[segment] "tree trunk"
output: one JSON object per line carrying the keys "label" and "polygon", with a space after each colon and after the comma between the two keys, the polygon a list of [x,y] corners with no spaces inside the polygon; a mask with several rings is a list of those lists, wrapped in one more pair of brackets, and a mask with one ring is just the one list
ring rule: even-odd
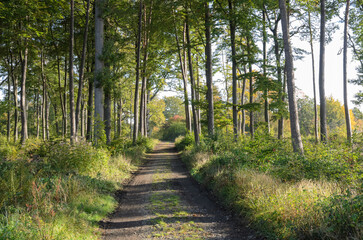
{"label": "tree trunk", "polygon": [[[253,78],[252,74],[253,74],[252,68],[251,49],[250,42],[250,38],[251,37],[247,36],[247,52],[249,60],[248,62],[249,66],[249,75],[250,73],[249,80],[249,86],[250,100],[250,104],[254,103],[253,102]],[[254,114],[252,110],[250,112],[250,137],[253,138],[254,138]]]}
{"label": "tree trunk", "polygon": [[88,0],[87,3],[86,16],[86,20],[85,27],[83,35],[83,45],[82,52],[80,69],[79,76],[79,83],[77,101],[76,105],[75,120],[75,134],[77,134],[78,126],[79,122],[79,118],[81,103],[82,91],[83,87],[84,71],[84,67],[86,58],[87,42],[88,33],[89,21],[90,0]]}
{"label": "tree trunk", "polygon": [[343,91],[344,98],[344,102],[345,116],[346,124],[347,140],[350,144],[352,141],[352,133],[350,117],[348,105],[348,100],[347,87],[348,83],[347,74],[347,51],[348,45],[347,41],[348,33],[349,10],[350,4],[350,0],[346,0],[345,20],[344,21],[344,37],[343,58],[343,79],[344,93]]}
{"label": "tree trunk", "polygon": [[208,126],[208,134],[209,136],[213,136],[215,132],[214,125],[214,110],[213,93],[212,72],[212,58],[211,37],[211,25],[210,18],[211,16],[209,6],[209,1],[208,1],[204,3],[205,11],[205,31],[206,43],[205,47],[206,63],[206,72],[207,92],[207,96],[208,108],[207,112]]}
{"label": "tree trunk", "polygon": [[106,86],[104,90],[105,90],[104,95],[105,96],[104,113],[105,130],[106,136],[106,143],[109,144],[110,144],[111,140],[111,95],[110,86]]}
{"label": "tree trunk", "polygon": [[140,52],[142,24],[142,19],[143,5],[142,0],[139,0],[139,4],[138,23],[138,32],[136,44],[136,81],[135,85],[134,106],[134,120],[133,139],[133,143],[136,143],[137,137],[138,139],[139,128],[138,130],[139,118],[138,108],[139,104],[139,88],[140,68]]}
{"label": "tree trunk", "polygon": [[103,0],[96,0],[95,5],[95,68],[94,89],[94,93],[95,97],[94,104],[95,102],[94,123],[94,140],[95,144],[99,144],[103,134],[104,129],[103,128],[104,111],[103,106],[103,93],[102,72],[104,67],[104,63],[101,58],[103,50],[104,42],[104,22],[102,14]]}
{"label": "tree trunk", "polygon": [[199,104],[200,102],[200,96],[199,92],[200,84],[199,67],[199,63],[198,56],[196,56],[196,67],[197,65],[196,72],[197,77],[196,82],[196,86],[195,90],[196,100],[198,104],[196,107],[197,119],[197,123],[198,133],[201,134],[201,121],[200,123],[201,116]]}
{"label": "tree trunk", "polygon": [[63,118],[64,120],[64,133],[65,137],[67,135],[68,127],[67,109],[67,79],[68,69],[67,64],[68,66],[67,57],[65,57],[65,66],[64,83],[64,94],[63,98],[64,114]]}
{"label": "tree trunk", "polygon": [[140,132],[142,136],[146,136],[147,135],[146,131],[146,95],[147,75],[146,77],[147,72],[148,50],[149,41],[149,37],[148,30],[147,30],[151,23],[151,15],[152,13],[150,9],[149,16],[148,20],[147,18],[147,14],[145,4],[144,7],[144,14],[143,12],[145,25],[144,28],[144,35],[143,48],[144,56],[143,60],[142,77],[141,97],[140,104]]}
{"label": "tree trunk", "polygon": [[296,98],[295,89],[294,70],[293,63],[293,59],[291,46],[289,32],[289,27],[287,14],[286,7],[286,0],[279,0],[279,4],[281,13],[281,19],[283,36],[286,66],[287,79],[287,83],[289,102],[290,122],[292,142],[293,147],[294,151],[302,155],[304,154],[303,146],[300,133],[299,121],[298,114]]}
{"label": "tree trunk", "polygon": [[[11,114],[10,107],[8,107],[7,116],[7,141],[10,142],[11,128]],[[10,105],[11,97],[11,82],[10,71],[8,71],[8,85],[7,100],[9,105]]]}
{"label": "tree trunk", "polygon": [[318,113],[317,106],[316,87],[315,68],[315,59],[314,54],[313,39],[313,35],[311,23],[311,14],[309,10],[308,15],[308,21],[310,38],[309,40],[311,52],[312,63],[313,81],[314,100],[314,131],[315,141],[317,144],[319,140],[318,133]]}
{"label": "tree trunk", "polygon": [[[245,134],[245,111],[246,110],[242,109],[241,114],[242,115],[241,118],[241,135],[244,136]],[[241,99],[241,103],[242,107],[244,105],[244,101],[246,85],[246,77],[245,78],[244,76],[242,86]],[[247,72],[246,65],[244,65],[244,75],[246,76]],[[239,71],[242,76],[242,73],[239,69]]]}
{"label": "tree trunk", "polygon": [[122,135],[122,98],[120,98],[117,106],[117,136],[120,138]]}
{"label": "tree trunk", "polygon": [[[13,69],[12,67],[12,71],[13,89],[14,107],[15,107],[14,112],[14,130],[13,134],[14,138],[14,142],[18,141],[18,80],[15,76]],[[11,58],[12,60],[12,57]]]}
{"label": "tree trunk", "polygon": [[41,75],[43,92],[42,101],[42,112],[41,117],[42,115],[42,134],[43,142],[46,138],[46,111],[47,97],[46,82],[44,74],[44,59],[43,50],[41,50]]}
{"label": "tree trunk", "polygon": [[70,0],[71,8],[71,15],[70,34],[70,38],[69,59],[69,93],[70,119],[70,138],[71,142],[73,142],[77,141],[76,137],[76,124],[75,120],[74,103],[74,86],[73,69],[74,39],[74,0]]}
{"label": "tree trunk", "polygon": [[[22,126],[21,131],[21,143],[24,144],[28,138],[28,124],[27,119],[28,121],[27,111],[26,92],[26,80],[27,74],[28,54],[28,48],[26,45],[24,52],[24,56],[22,57],[23,56],[20,57],[22,62],[22,69],[21,88],[21,100],[20,104],[21,110],[21,122]],[[26,42],[25,45],[27,44]]]}
{"label": "tree trunk", "polygon": [[93,84],[93,80],[91,79],[89,79],[88,93],[87,112],[87,123],[86,138],[89,142],[92,138],[92,122],[93,98],[93,88],[94,90]]}
{"label": "tree trunk", "polygon": [[40,125],[39,116],[41,111],[41,107],[39,103],[39,99],[40,97],[38,93],[38,90],[36,93],[36,120],[37,118],[36,123],[36,138],[39,138],[40,130]]}
{"label": "tree trunk", "polygon": [[319,82],[320,104],[320,120],[321,141],[325,143],[327,142],[327,137],[328,139],[327,132],[326,110],[325,89],[325,0],[320,0],[321,6],[321,14],[320,35],[320,52],[319,73]]}
{"label": "tree trunk", "polygon": [[232,64],[232,93],[233,113],[233,121],[234,139],[237,140],[238,134],[238,121],[237,100],[237,67],[236,56],[235,35],[235,26],[234,13],[233,4],[232,0],[228,0],[229,8],[229,14],[230,19],[229,19],[231,43]]}
{"label": "tree trunk", "polygon": [[194,137],[196,145],[198,145],[200,141],[199,135],[200,135],[198,127],[198,120],[197,113],[195,105],[195,82],[194,77],[192,60],[191,49],[191,45],[189,29],[189,19],[188,14],[190,13],[186,13],[186,20],[185,18],[186,26],[186,33],[187,47],[188,57],[189,69],[189,73],[191,84],[191,89],[192,107],[193,123]]}
{"label": "tree trunk", "polygon": [[185,24],[184,23],[183,34],[183,49],[181,49],[179,41],[178,33],[176,23],[175,17],[175,13],[173,13],[174,15],[174,20],[175,36],[178,53],[181,70],[183,83],[184,102],[184,106],[186,121],[186,127],[189,132],[191,131],[191,122],[189,106],[188,101],[187,79],[186,58],[185,46],[186,28]]}
{"label": "tree trunk", "polygon": [[[266,66],[267,64],[267,42],[266,23],[266,12],[264,7],[262,12],[263,18],[263,71],[264,81],[266,82],[268,81],[267,76]],[[268,89],[264,90],[264,95],[265,99],[264,104],[264,115],[265,121],[267,125],[267,132],[270,133],[270,128],[269,111],[268,113],[269,108],[268,93]]]}

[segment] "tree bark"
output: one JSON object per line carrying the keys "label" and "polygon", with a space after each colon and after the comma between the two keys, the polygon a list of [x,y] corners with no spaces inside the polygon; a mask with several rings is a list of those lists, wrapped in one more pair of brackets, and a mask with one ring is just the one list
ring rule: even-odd
{"label": "tree bark", "polygon": [[295,89],[294,70],[293,63],[293,59],[290,39],[289,32],[289,28],[287,12],[286,7],[286,0],[279,0],[279,5],[281,13],[281,18],[284,46],[286,66],[287,80],[287,84],[289,100],[290,122],[292,142],[293,147],[294,151],[302,155],[304,154],[303,146],[300,133],[299,121],[298,114],[296,98]]}
{"label": "tree bark", "polygon": [[13,60],[12,52],[11,54],[11,72],[11,76],[13,84],[13,89],[14,107],[15,107],[14,112],[14,130],[13,134],[14,138],[14,142],[18,141],[18,81],[17,77],[15,77],[13,65],[12,58]]}
{"label": "tree bark", "polygon": [[74,0],[70,0],[71,10],[71,15],[70,34],[70,38],[69,59],[69,93],[70,119],[70,138],[71,142],[73,142],[77,141],[76,136],[76,124],[75,120],[74,103],[74,86],[73,69],[74,39]]}
{"label": "tree bark", "polygon": [[309,10],[308,14],[308,18],[309,32],[310,37],[309,41],[310,45],[312,62],[313,81],[314,100],[314,131],[315,141],[317,144],[319,140],[318,133],[318,113],[317,106],[316,87],[315,68],[315,59],[314,54],[313,39],[313,35],[311,23],[311,14]]}
{"label": "tree bark", "polygon": [[105,131],[106,135],[106,143],[109,144],[110,144],[111,140],[111,95],[110,86],[105,86],[105,90],[104,94],[105,98],[104,111]]}
{"label": "tree bark", "polygon": [[92,140],[92,121],[93,103],[93,91],[94,89],[93,84],[93,80],[91,79],[89,79],[88,93],[87,114],[87,123],[86,138],[88,141]]}
{"label": "tree bark", "polygon": [[234,139],[237,140],[238,134],[238,121],[237,100],[237,67],[236,56],[235,35],[235,30],[234,9],[232,0],[228,0],[229,10],[229,14],[230,20],[229,18],[230,32],[231,47],[232,61],[232,93],[233,113],[233,123]]}
{"label": "tree bark", "polygon": [[325,0],[321,0],[320,2],[321,4],[320,8],[321,13],[320,34],[320,52],[319,73],[319,82],[320,104],[320,122],[321,128],[320,126],[321,136],[321,141],[325,143],[327,142],[328,135],[327,134],[326,108],[325,91],[325,20],[326,16],[325,9]]}
{"label": "tree bark", "polygon": [[189,29],[189,18],[188,13],[187,11],[185,20],[186,26],[186,33],[187,47],[188,57],[189,69],[189,73],[191,84],[191,89],[192,107],[193,123],[194,137],[196,145],[198,145],[200,141],[198,125],[198,120],[197,113],[195,105],[195,82],[193,70],[192,58],[191,49],[191,45]]}
{"label": "tree bark", "polygon": [[[28,138],[28,121],[27,123],[28,118],[27,111],[26,92],[26,82],[27,74],[28,54],[28,47],[26,46],[24,50],[24,56],[20,56],[22,63],[22,69],[21,88],[21,99],[20,103],[21,111],[21,122],[22,126],[21,131],[21,143],[24,144]],[[27,44],[25,41],[25,45]]]}
{"label": "tree bark", "polygon": [[142,0],[139,0],[139,4],[138,23],[138,32],[136,44],[136,81],[135,85],[134,106],[134,120],[133,139],[133,143],[136,143],[136,141],[138,137],[139,129],[138,130],[139,118],[138,108],[139,106],[139,88],[140,68],[140,52],[142,24],[142,15],[143,5]]}
{"label": "tree bark", "polygon": [[[264,81],[267,82],[267,73],[266,69],[267,61],[267,41],[266,22],[266,12],[264,7],[262,12],[263,18],[263,71]],[[265,99],[264,104],[264,115],[265,121],[267,125],[267,132],[270,133],[270,125],[269,114],[268,110],[269,110],[268,89],[264,90],[264,95]]]}
{"label": "tree bark", "polygon": [[350,0],[346,0],[345,20],[344,21],[344,36],[343,57],[343,88],[344,102],[345,116],[346,124],[347,140],[350,144],[352,141],[352,134],[351,123],[348,104],[348,100],[347,87],[348,83],[347,74],[347,51],[348,45],[347,41],[348,33],[349,10],[350,4]]}
{"label": "tree bark", "polygon": [[95,68],[94,89],[94,93],[95,97],[94,102],[95,106],[94,117],[94,140],[95,144],[99,144],[102,137],[104,131],[103,126],[104,113],[103,104],[104,99],[103,95],[102,72],[104,67],[104,63],[101,58],[103,50],[104,42],[104,22],[102,14],[103,0],[96,0],[95,5]]}
{"label": "tree bark", "polygon": [[41,51],[41,75],[43,92],[42,101],[42,115],[41,113],[42,119],[42,135],[43,141],[46,140],[46,114],[47,106],[46,108],[47,100],[47,96],[46,81],[44,73],[44,59],[43,48]]}
{"label": "tree bark", "polygon": [[75,119],[75,134],[77,134],[78,127],[79,121],[79,116],[81,104],[81,100],[83,87],[84,73],[84,67],[86,58],[87,44],[88,33],[89,21],[90,0],[87,1],[86,16],[86,20],[85,27],[83,35],[83,44],[81,62],[80,68],[79,79],[78,93],[76,106]]}
{"label": "tree bark", "polygon": [[208,134],[210,137],[214,135],[215,131],[214,126],[214,110],[213,93],[212,72],[212,58],[211,37],[211,22],[210,20],[211,16],[209,6],[209,1],[208,1],[204,3],[205,11],[205,31],[206,43],[205,47],[206,63],[206,72],[207,92],[207,96],[208,108],[207,112],[208,126]]}
{"label": "tree bark", "polygon": [[[249,82],[250,104],[254,103],[253,102],[253,78],[252,73],[253,75],[252,66],[251,51],[250,42],[250,38],[251,37],[247,36],[247,52],[249,60],[248,62],[249,68],[249,74],[250,74],[249,78]],[[252,110],[250,110],[250,137],[253,138],[254,138],[254,114]]]}

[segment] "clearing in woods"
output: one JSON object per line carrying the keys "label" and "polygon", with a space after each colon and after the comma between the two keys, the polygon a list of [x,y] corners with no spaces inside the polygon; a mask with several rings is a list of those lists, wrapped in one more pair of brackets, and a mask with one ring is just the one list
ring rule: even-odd
{"label": "clearing in woods", "polygon": [[115,212],[107,219],[102,224],[104,228],[103,236],[105,240],[114,239],[257,239],[256,234],[251,230],[234,219],[230,214],[223,210],[208,198],[208,194],[197,185],[190,177],[175,148],[175,144],[162,142],[157,145],[153,153],[147,154],[145,163],[135,175],[128,185],[119,197],[119,205]]}

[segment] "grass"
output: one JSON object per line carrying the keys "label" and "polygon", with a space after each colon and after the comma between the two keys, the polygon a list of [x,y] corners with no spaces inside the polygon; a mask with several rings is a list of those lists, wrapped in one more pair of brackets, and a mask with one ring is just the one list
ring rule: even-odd
{"label": "grass", "polygon": [[122,187],[122,182],[130,176],[140,162],[140,157],[153,145],[152,141],[142,140],[135,146],[131,146],[120,151],[112,153],[112,149],[102,148],[95,148],[89,144],[81,142],[72,146],[65,142],[41,142],[37,140],[29,141],[23,149],[16,145],[9,144],[0,140],[0,151],[1,155],[0,164],[0,239],[99,239],[101,235],[98,226],[98,222],[103,219],[116,208],[117,202],[113,196],[114,192]]}
{"label": "grass", "polygon": [[234,143],[225,138],[215,141],[205,140],[197,147],[187,146],[183,153],[183,158],[189,167],[192,175],[201,183],[212,189],[224,204],[250,219],[251,223],[269,239],[363,239],[363,217],[362,172],[363,160],[359,148],[339,143],[332,143],[328,145],[316,145],[309,142],[305,144],[306,156],[302,157],[292,154],[289,142],[257,136],[255,140],[244,140],[239,143]]}

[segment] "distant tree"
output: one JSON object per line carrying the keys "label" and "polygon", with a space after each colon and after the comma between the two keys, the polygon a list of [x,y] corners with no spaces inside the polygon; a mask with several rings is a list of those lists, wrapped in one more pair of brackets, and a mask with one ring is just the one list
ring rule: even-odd
{"label": "distant tree", "polygon": [[181,116],[185,118],[185,113],[184,104],[182,99],[176,96],[171,96],[169,97],[164,97],[163,99],[165,103],[165,109],[163,112],[163,113],[165,116],[166,120],[167,120],[177,115]]}

